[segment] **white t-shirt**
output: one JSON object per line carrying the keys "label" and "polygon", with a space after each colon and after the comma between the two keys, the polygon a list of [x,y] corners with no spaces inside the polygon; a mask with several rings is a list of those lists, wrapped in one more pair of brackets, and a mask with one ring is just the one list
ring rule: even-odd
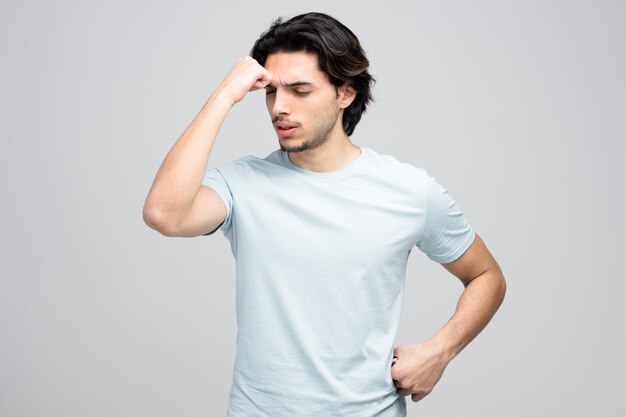
{"label": "white t-shirt", "polygon": [[474,240],[475,233],[448,192],[423,170],[360,145],[361,155],[347,167],[330,173],[318,173],[300,169],[289,160],[287,152],[278,149],[263,159],[248,155],[221,167],[207,169],[203,182],[221,195],[227,210],[227,219],[215,230],[221,230],[229,241],[236,261],[236,280],[237,348],[228,411],[228,417],[302,417],[306,416],[395,417],[406,416],[406,399],[398,394],[390,375],[394,344],[400,317],[408,256],[415,245],[435,262],[448,263],[460,257]]}

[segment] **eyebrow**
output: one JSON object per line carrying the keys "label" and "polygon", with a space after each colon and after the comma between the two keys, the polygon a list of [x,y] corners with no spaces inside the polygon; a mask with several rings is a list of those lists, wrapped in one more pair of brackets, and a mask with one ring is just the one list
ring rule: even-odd
{"label": "eyebrow", "polygon": [[[281,85],[288,87],[309,86],[314,86],[313,83],[304,81],[294,81],[296,82],[288,83],[282,83],[281,81]],[[270,83],[264,88],[276,88],[275,84]]]}

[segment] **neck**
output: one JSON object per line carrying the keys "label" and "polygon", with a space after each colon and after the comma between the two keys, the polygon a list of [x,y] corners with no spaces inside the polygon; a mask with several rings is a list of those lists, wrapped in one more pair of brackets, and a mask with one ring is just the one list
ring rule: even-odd
{"label": "neck", "polygon": [[320,146],[300,152],[292,152],[288,153],[289,160],[298,167],[305,170],[320,173],[327,173],[341,170],[349,165],[360,156],[361,151],[359,147],[353,144],[348,136],[342,130],[340,135],[335,135],[329,138]]}

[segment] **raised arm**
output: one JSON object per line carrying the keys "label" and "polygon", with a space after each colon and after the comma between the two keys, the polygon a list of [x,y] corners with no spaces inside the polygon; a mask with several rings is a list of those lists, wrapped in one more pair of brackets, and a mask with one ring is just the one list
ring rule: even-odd
{"label": "raised arm", "polygon": [[461,295],[454,314],[444,326],[430,339],[422,343],[398,346],[394,350],[394,354],[397,358],[391,369],[392,376],[401,395],[411,395],[413,401],[418,401],[428,395],[439,380],[449,362],[482,331],[491,319],[503,301],[506,290],[506,284],[502,271],[480,237],[476,234],[474,241],[466,251],[455,261],[441,265],[462,281],[465,288]]}
{"label": "raised arm", "polygon": [[250,56],[238,60],[220,85],[176,142],[166,156],[158,171],[144,203],[143,212],[144,221],[148,226],[166,236],[198,236],[214,230],[225,220],[226,209],[219,195],[209,187],[203,186],[202,182],[214,141],[222,124],[231,108],[245,97],[247,93],[264,87],[271,82],[271,75]]}

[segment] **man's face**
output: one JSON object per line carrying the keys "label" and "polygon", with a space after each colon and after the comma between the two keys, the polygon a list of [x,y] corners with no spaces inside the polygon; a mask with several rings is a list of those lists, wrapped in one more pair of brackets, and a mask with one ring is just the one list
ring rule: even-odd
{"label": "man's face", "polygon": [[266,87],[266,104],[279,139],[280,146],[283,151],[298,152],[318,147],[327,141],[330,136],[343,133],[340,116],[342,113],[337,90],[330,82],[326,76],[318,67],[318,60],[315,54],[303,52],[279,52],[268,55],[264,66],[272,76],[272,83]]}

